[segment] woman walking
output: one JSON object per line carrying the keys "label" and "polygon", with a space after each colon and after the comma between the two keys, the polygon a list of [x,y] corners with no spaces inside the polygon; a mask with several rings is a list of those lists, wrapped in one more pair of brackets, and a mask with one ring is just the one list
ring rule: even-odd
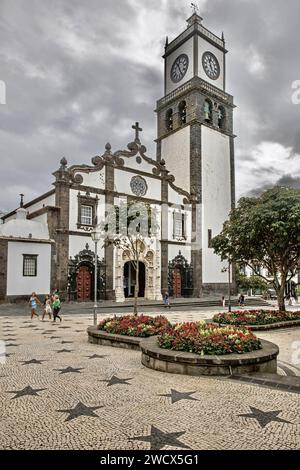
{"label": "woman walking", "polygon": [[54,295],[52,306],[53,308],[53,322],[56,322],[56,318],[59,318],[61,322],[62,320],[62,319],[59,315],[60,310],[61,306],[61,303],[58,295]]}
{"label": "woman walking", "polygon": [[49,295],[47,295],[45,296],[44,305],[44,309],[42,319],[43,321],[46,314],[48,315],[50,320],[51,320],[52,309],[51,306],[51,300]]}
{"label": "woman walking", "polygon": [[37,312],[37,306],[38,302],[41,306],[42,305],[37,296],[35,292],[33,292],[30,298],[29,305],[30,303],[31,309],[31,318],[32,320],[34,316],[37,316],[39,319],[39,315]]}

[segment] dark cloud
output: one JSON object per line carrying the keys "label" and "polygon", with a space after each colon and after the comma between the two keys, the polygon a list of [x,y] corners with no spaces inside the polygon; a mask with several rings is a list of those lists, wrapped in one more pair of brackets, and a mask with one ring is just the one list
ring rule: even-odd
{"label": "dark cloud", "polygon": [[[53,0],[49,2],[37,0],[0,0],[0,79],[5,81],[7,86],[7,105],[0,105],[0,128],[1,176],[0,208],[9,209],[15,206],[20,192],[24,192],[28,199],[48,190],[53,180],[51,174],[57,167],[61,157],[66,156],[70,163],[88,163],[91,157],[102,152],[106,142],[110,141],[114,149],[124,148],[132,138],[131,125],[138,119],[144,128],[143,139],[151,156],[155,155],[156,118],[154,113],[155,103],[163,94],[163,62],[161,58],[165,36],[171,40],[185,28],[185,20],[190,13],[188,5],[180,0],[84,0]],[[261,156],[255,153],[255,149],[263,142],[277,143],[290,150],[289,155],[297,156],[300,152],[299,107],[291,103],[292,82],[300,78],[298,55],[298,26],[300,7],[298,0],[289,0],[288,4],[280,0],[200,0],[201,14],[207,27],[218,34],[224,31],[229,52],[227,62],[228,91],[234,95],[238,107],[235,113],[235,122],[237,158],[237,189],[242,194],[248,180],[248,191],[263,185],[264,172],[269,174],[273,165],[260,160]],[[273,181],[278,181],[278,169],[275,164]],[[255,169],[251,183],[247,174]],[[299,176],[295,168],[295,182]]]}
{"label": "dark cloud", "polygon": [[269,189],[275,185],[278,186],[288,187],[289,188],[300,189],[300,177],[293,177],[292,175],[286,174],[285,174],[273,184],[265,184],[255,188],[248,193],[247,196],[258,196],[264,192],[264,191]]}

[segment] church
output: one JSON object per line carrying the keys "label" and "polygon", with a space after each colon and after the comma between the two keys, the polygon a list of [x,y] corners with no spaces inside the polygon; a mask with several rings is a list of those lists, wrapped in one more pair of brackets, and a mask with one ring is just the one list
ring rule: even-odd
{"label": "church", "polygon": [[[90,164],[71,165],[64,157],[54,174],[53,188],[44,194],[2,217],[3,223],[0,227],[0,300],[13,300],[27,296],[34,290],[41,295],[57,290],[64,300],[87,301],[94,298],[94,250],[90,232],[104,219],[106,207],[119,205],[124,201],[142,200],[147,206],[156,210],[159,215],[159,232],[155,240],[143,240],[139,265],[139,297],[159,301],[166,290],[174,297],[200,297],[204,295],[225,293],[228,289],[226,267],[214,253],[211,244],[212,238],[219,233],[235,201],[233,110],[233,97],[226,92],[226,50],[224,36],[218,37],[203,25],[203,19],[195,12],[187,21],[187,28],[171,42],[166,41],[164,55],[164,95],[156,104],[157,123],[156,156],[149,156],[142,142],[142,130],[138,122],[133,125],[133,139],[124,150],[114,151],[108,142],[102,155],[93,157]],[[122,302],[125,298],[133,296],[135,280],[134,269],[128,253],[120,248],[105,244],[98,252],[98,298]],[[19,243],[20,247],[12,258],[12,243]],[[37,223],[29,228],[28,222]],[[14,223],[22,217],[22,222]],[[17,225],[19,232],[14,232]]]}

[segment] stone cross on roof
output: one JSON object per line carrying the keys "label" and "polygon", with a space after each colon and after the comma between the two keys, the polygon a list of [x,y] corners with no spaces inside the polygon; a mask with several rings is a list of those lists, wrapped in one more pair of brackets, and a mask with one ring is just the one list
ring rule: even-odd
{"label": "stone cross on roof", "polygon": [[133,124],[132,127],[135,131],[135,142],[140,143],[139,134],[143,129],[139,127],[139,122],[136,122],[134,126]]}

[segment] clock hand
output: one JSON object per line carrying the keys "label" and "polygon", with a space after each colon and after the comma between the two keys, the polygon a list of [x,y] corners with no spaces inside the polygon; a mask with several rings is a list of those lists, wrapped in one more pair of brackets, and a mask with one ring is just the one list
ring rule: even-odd
{"label": "clock hand", "polygon": [[180,76],[181,72],[181,71],[178,63],[177,62],[176,67],[179,73]]}

